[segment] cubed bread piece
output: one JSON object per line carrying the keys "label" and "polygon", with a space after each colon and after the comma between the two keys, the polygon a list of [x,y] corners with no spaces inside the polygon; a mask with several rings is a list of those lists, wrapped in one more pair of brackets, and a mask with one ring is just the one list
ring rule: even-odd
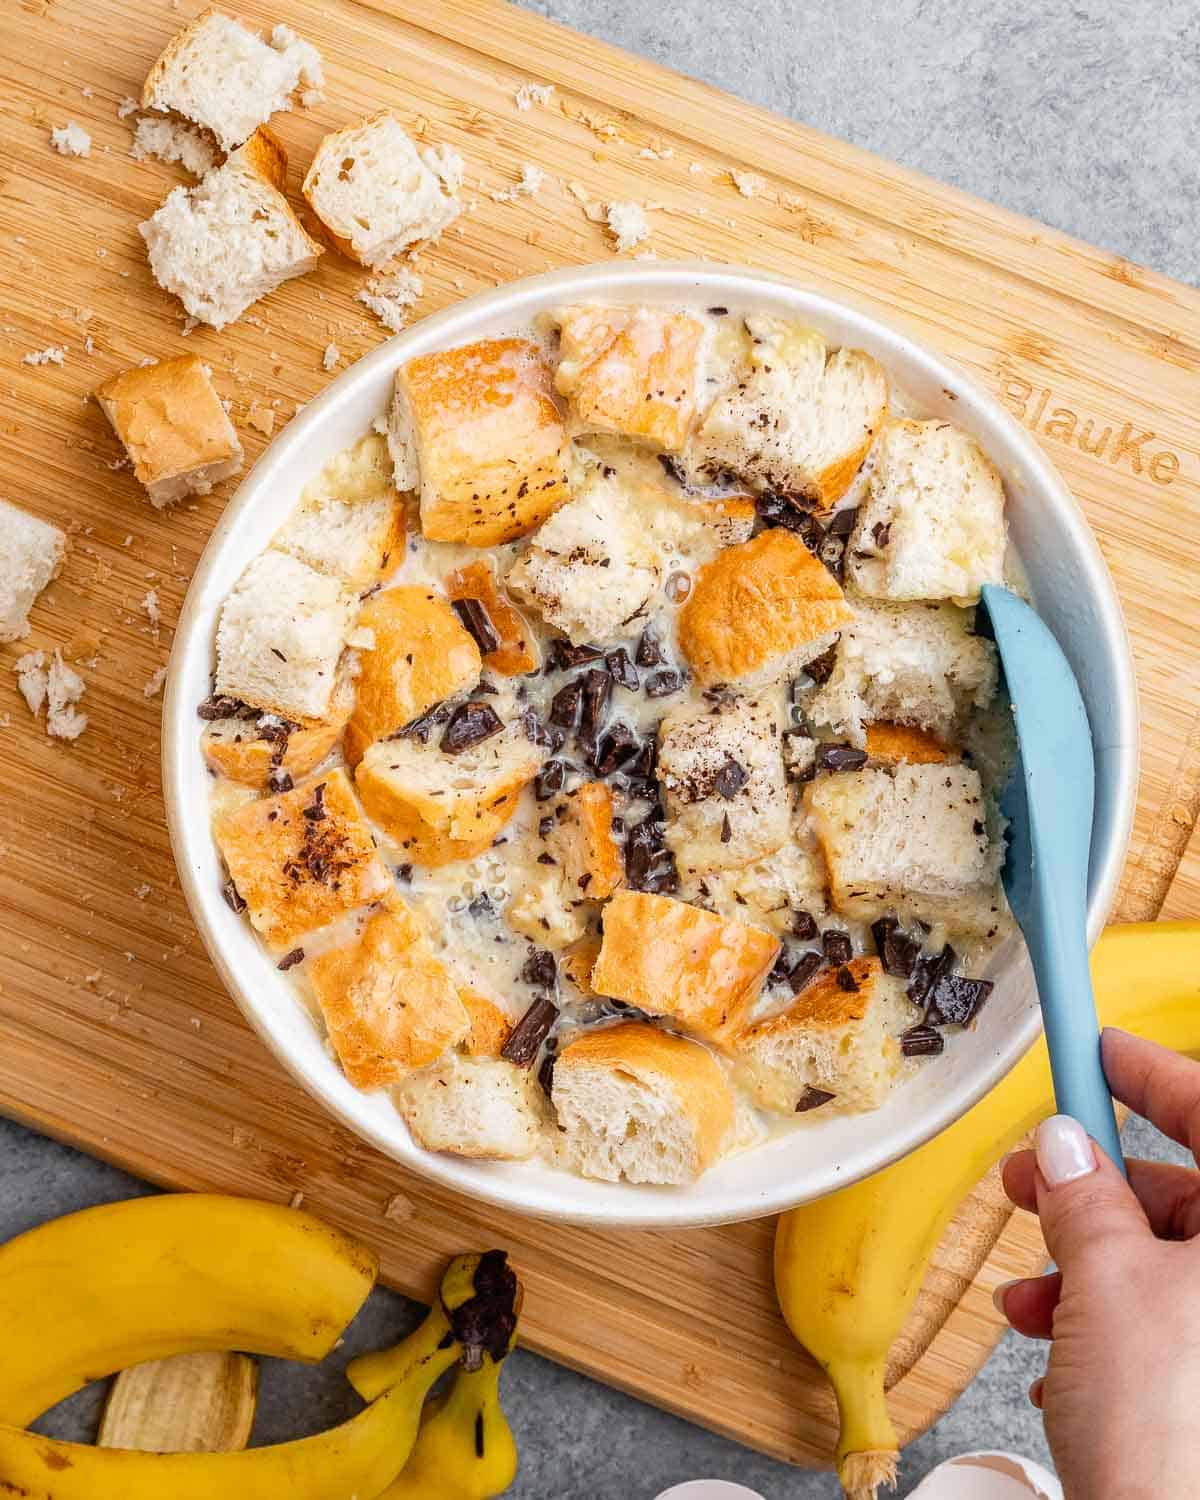
{"label": "cubed bread piece", "polygon": [[598,936],[588,935],[580,939],[559,956],[559,973],[573,984],[585,997],[595,995],[591,983],[591,974],[600,950],[601,940]]}
{"label": "cubed bread piece", "polygon": [[347,1078],[357,1089],[374,1090],[397,1082],[414,1069],[427,1066],[469,1034],[471,1023],[458,989],[446,967],[433,955],[420,922],[402,901],[393,900],[388,908],[368,917],[356,938],[347,944],[329,948],[307,961],[304,971],[320,1005],[330,1039]]}
{"label": "cubed bread piece", "polygon": [[293,96],[301,86],[319,88],[323,81],[319,55],[311,45],[300,41],[287,28],[277,27],[270,46],[239,21],[210,8],[201,13],[174,37],[150,69],[142,91],[143,108],[175,112],[210,130],[226,152],[240,145],[275,112],[291,110]]}
{"label": "cubed bread piece", "polygon": [[916,764],[940,764],[957,761],[959,757],[956,751],[944,745],[928,731],[905,724],[877,723],[865,726],[865,748],[871,764],[892,767],[903,763]]}
{"label": "cubed bread piece", "polygon": [[271,545],[294,556],[315,569],[342,578],[348,589],[361,594],[378,582],[402,561],[405,535],[404,511],[395,487],[385,437],[371,433],[349,449],[337,455],[303,491],[300,504],[275,536]]}
{"label": "cubed bread piece", "polygon": [[540,665],[540,656],[532,631],[498,585],[490,561],[478,560],[452,571],[444,581],[448,596],[453,601],[475,601],[485,613],[486,619],[499,638],[499,646],[484,654],[483,659],[488,668],[504,676],[524,675],[536,671]]}
{"label": "cubed bread piece", "polygon": [[681,449],[696,415],[705,328],[694,316],[657,307],[609,307],[592,304],[565,308],[556,315],[561,337],[556,389],[569,401],[569,426],[574,433],[613,433],[645,440],[670,453]]}
{"label": "cubed bread piece", "polygon": [[259,130],[220,167],[208,173],[195,188],[175,187],[154,215],[138,227],[147,247],[151,269],[160,286],[179,297],[190,317],[219,329],[238,318],[251,305],[286,280],[313,270],[323,249],[305,231],[282,193],[287,163],[282,147],[264,130]]}
{"label": "cubed bread piece", "polygon": [[586,931],[588,908],[585,899],[577,889],[571,890],[558,868],[537,865],[518,881],[514,895],[505,908],[504,917],[510,929],[540,947],[556,951],[575,943]]}
{"label": "cubed bread piece", "polygon": [[589,781],[562,795],[553,806],[554,826],[545,838],[546,851],[554,859],[569,889],[590,900],[606,900],[622,881],[624,872],[621,848],[613,833],[614,801],[611,789],[602,781]]}
{"label": "cubed bread piece", "polygon": [[393,888],[391,879],[377,852],[369,826],[363,817],[346,774],[339,768],[314,778],[286,793],[249,802],[216,822],[213,832],[238,895],[246,903],[248,919],[273,950],[289,950],[304,936],[356,907],[378,899]]}
{"label": "cubed bread piece", "polygon": [[704,417],[689,452],[689,462],[705,473],[729,469],[759,489],[779,493],[821,508],[831,508],[848,489],[884,420],[888,397],[887,378],[875,359],[857,350],[841,349],[831,354],[820,333],[767,315],[746,319],[752,342],[748,365],[737,371],[731,388],[716,399]]}
{"label": "cubed bread piece", "polygon": [[346,732],[346,757],[355,766],[372,743],[395,733],[445,699],[474,687],[480,676],[481,659],[478,647],[445,598],[426,585],[403,585],[381,592],[366,603],[358,617],[358,628],[374,632],[374,648],[363,654],[356,703]]}
{"label": "cubed bread piece", "polygon": [[559,1143],[563,1161],[583,1175],[609,1181],[679,1185],[693,1181],[715,1161],[734,1120],[734,1097],[720,1066],[703,1045],[644,1024],[628,1023],[583,1031],[556,1057],[551,1098],[564,1136]]}
{"label": "cubed bread piece", "polygon": [[777,693],[718,702],[686,702],[668,712],[660,724],[656,773],[664,791],[667,816],[666,841],[674,853],[681,875],[746,865],[781,848],[790,836],[791,809],[781,750]]}
{"label": "cubed bread piece", "polygon": [[546,752],[528,740],[521,725],[514,721],[489,739],[453,755],[440,749],[441,727],[435,728],[426,744],[411,736],[374,743],[367,751],[356,771],[356,783],[366,811],[414,864],[437,866],[476,856],[486,850],[515,811],[522,789],[535,777]]}
{"label": "cubed bread piece", "polygon": [[500,1058],[466,1057],[453,1052],[439,1064],[407,1077],[396,1091],[397,1104],[417,1144],[427,1150],[479,1159],[518,1160],[529,1158],[537,1148],[542,1122],[538,1085],[530,1072]]}
{"label": "cubed bread piece", "polygon": [[461,1045],[469,1057],[498,1057],[513,1029],[513,1022],[492,1000],[472,989],[467,988],[460,991],[460,997],[469,1018],[470,1028]]}
{"label": "cubed bread piece", "polygon": [[627,489],[618,479],[594,470],[583,482],[576,497],[542,526],[526,551],[509,572],[506,584],[516,595],[538,610],[544,620],[576,642],[610,639],[642,610],[660,583],[658,550],[638,515]]}
{"label": "cubed bread piece", "polygon": [[332,750],[340,738],[354,703],[354,683],[347,670],[341,667],[327,718],[298,723],[259,711],[245,717],[232,716],[207,722],[201,741],[201,749],[211,770],[240,784],[264,790],[273,771],[284,772],[296,781],[309,774]]}
{"label": "cubed bread piece", "polygon": [[604,908],[603,943],[591,977],[596,993],[623,1000],[653,1015],[671,1016],[689,1030],[717,1040],[739,1027],[778,954],[780,944],[768,934],[737,921],[727,920],[669,897],[621,889]]}
{"label": "cubed bread piece", "polygon": [[426,538],[484,547],[511,541],[535,529],[569,498],[567,472],[568,442],[552,392],[552,375],[539,348],[526,340],[508,338],[481,342],[412,359],[397,369],[390,438],[398,488],[419,491],[421,527]]}
{"label": "cubed bread piece", "polygon": [[66,555],[66,537],[62,531],[0,498],[0,643],[20,640],[29,633],[29,614],[37,597],[50,581],[57,576]]}
{"label": "cubed bread piece", "polygon": [[323,137],[303,182],[302,192],[337,248],[360,264],[375,268],[421,240],[435,240],[460,211],[457,198],[445,192],[437,172],[426,163],[394,114],[384,111]]}
{"label": "cubed bread piece", "polygon": [[849,577],[864,595],[895,600],[952,600],[963,605],[977,602],[983,583],[1003,583],[1007,536],[1004,515],[1004,490],[998,473],[971,436],[946,421],[889,421],[881,434],[854,531],[847,548]]}
{"label": "cubed bread piece", "polygon": [[797,914],[803,911],[816,918],[826,911],[826,876],[823,858],[813,836],[797,829],[793,839],[771,854],[743,868],[695,873],[688,870],[681,874],[678,897],[721,916],[753,926],[781,938],[794,933]]}
{"label": "cubed bread piece", "polygon": [[833,907],[850,917],[869,921],[892,910],[905,917],[929,921],[949,920],[962,927],[975,903],[967,898],[994,894],[1002,851],[989,837],[988,816],[977,771],[963,765],[901,764],[894,772],[873,768],[820,776],[805,788],[804,802],[827,861]]}
{"label": "cubed bread piece", "polygon": [[994,695],[997,683],[996,653],[993,644],[972,633],[972,615],[952,605],[893,605],[854,600],[852,617],[839,637],[833,674],[805,706],[812,723],[827,726],[860,748],[865,745],[866,726],[880,720],[914,726],[951,741],[973,709],[985,708]]}
{"label": "cubed bread piece", "polygon": [[191,493],[208,494],[214,484],[241,471],[244,460],[241,444],[213,384],[209,367],[197,356],[185,355],[122,371],[99,386],[94,395],[126,450],[136,479],[145,487],[152,503],[159,509]]}
{"label": "cubed bread piece", "polygon": [[359,601],[345,591],[340,580],[319,572],[290,555],[269,548],[251,562],[223,606],[217,633],[217,664],[215,691],[290,720],[324,719],[329,713],[339,659]]}
{"label": "cubed bread piece", "polygon": [[681,649],[699,684],[734,683],[747,688],[790,675],[826,650],[853,615],[835,579],[792,532],[775,527],[738,546],[729,547],[701,569],[678,618],[678,638]]}
{"label": "cubed bread piece", "polygon": [[[883,1103],[900,1075],[902,1059],[898,1036],[920,1019],[920,1012],[908,1001],[903,981],[885,974],[877,957],[860,957],[837,969],[827,969],[818,974],[784,1011],[743,1029],[734,1042],[739,1077],[761,1107],[792,1116],[812,1089],[835,1095],[828,1107],[849,1111],[873,1110]],[[853,989],[844,980],[848,972]]]}

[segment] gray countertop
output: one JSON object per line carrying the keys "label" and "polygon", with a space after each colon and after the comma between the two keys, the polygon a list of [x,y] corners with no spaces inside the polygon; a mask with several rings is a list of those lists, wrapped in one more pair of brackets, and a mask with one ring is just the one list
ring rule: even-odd
{"label": "gray countertop", "polygon": [[[1048,0],[1030,10],[999,0],[964,6],[954,0],[826,0],[820,5],[798,0],[682,0],[654,8],[636,0],[525,0],[531,8],[1194,284],[1198,271],[1193,220],[1198,198],[1193,126],[1200,79],[1200,20],[1192,0]],[[516,1353],[505,1376],[505,1402],[518,1436],[523,1466],[512,1495],[523,1500],[648,1500],[670,1484],[701,1476],[738,1480],[773,1500],[831,1500],[840,1493],[833,1477],[788,1469],[524,1352]],[[904,1454],[901,1495],[941,1458],[977,1447],[1005,1447],[1044,1459],[1041,1423],[1024,1394],[1043,1363],[1043,1350],[1010,1335],[954,1409]],[[0,1120],[0,1240],[68,1210],[149,1190],[123,1173]],[[266,1361],[256,1441],[271,1441],[320,1429],[349,1411],[345,1388],[328,1369],[313,1371]],[[352,1329],[338,1360],[395,1336],[415,1320],[417,1310],[391,1294],[378,1292]],[[101,1393],[91,1387],[48,1417],[45,1430],[82,1439],[92,1436]],[[1163,1154],[1149,1130],[1138,1125],[1126,1146],[1142,1155]]]}

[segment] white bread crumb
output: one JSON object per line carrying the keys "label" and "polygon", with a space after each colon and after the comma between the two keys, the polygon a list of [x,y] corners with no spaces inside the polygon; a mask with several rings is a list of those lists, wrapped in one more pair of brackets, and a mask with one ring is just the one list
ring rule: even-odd
{"label": "white bread crumb", "polygon": [[124,119],[138,110],[140,106],[137,100],[128,96],[124,96],[118,104],[116,112],[119,119]]}
{"label": "white bread crumb", "polygon": [[746,198],[754,198],[759,196],[766,190],[767,186],[765,179],[755,173],[738,170],[731,170],[730,175],[733,184],[739,193]]}
{"label": "white bread crumb", "polygon": [[45,727],[47,734],[53,737],[71,740],[78,738],[87,726],[88,718],[74,708],[85,690],[84,681],[62,661],[61,649],[56,648],[48,667],[44,651],[28,652],[16,661],[13,668],[18,677],[18,686],[31,712],[36,718],[44,705],[46,709]]}
{"label": "white bread crumb", "polygon": [[141,603],[147,614],[152,628],[157,632],[161,619],[157,592],[152,587],[142,599]]}
{"label": "white bread crumb", "polygon": [[91,153],[91,138],[85,130],[74,122],[68,122],[65,126],[52,129],[50,136],[50,143],[53,149],[61,154],[87,158]]}
{"label": "white bread crumb", "polygon": [[338,346],[331,342],[325,346],[322,357],[322,367],[326,372],[335,369],[340,360],[341,356]]}
{"label": "white bread crumb", "polygon": [[606,205],[606,224],[613,237],[617,253],[625,253],[649,238],[650,229],[642,207],[634,202],[616,202]]}
{"label": "white bread crumb", "polygon": [[512,202],[524,196],[535,197],[544,183],[546,174],[539,166],[523,162],[520,179],[510,189],[490,191],[488,195],[494,202],[501,203]]}
{"label": "white bread crumb", "polygon": [[543,84],[527,83],[520,86],[515,92],[514,101],[518,110],[523,111],[528,111],[536,105],[548,106],[555,90],[552,84]]}
{"label": "white bread crumb", "polygon": [[63,366],[67,349],[66,345],[53,346],[53,345],[41,350],[28,352],[22,357],[22,363],[31,366],[41,366],[51,364]]}
{"label": "white bread crumb", "polygon": [[374,313],[389,331],[397,333],[406,325],[413,306],[423,293],[423,281],[413,272],[402,269],[390,277],[370,280],[355,298]]}
{"label": "white bread crumb", "polygon": [[29,613],[38,595],[59,572],[66,552],[66,538],[62,531],[0,498],[0,642],[19,640],[29,632]]}
{"label": "white bread crumb", "polygon": [[167,674],[167,666],[162,666],[155,671],[143,687],[144,698],[151,699],[157,696],[161,690]]}

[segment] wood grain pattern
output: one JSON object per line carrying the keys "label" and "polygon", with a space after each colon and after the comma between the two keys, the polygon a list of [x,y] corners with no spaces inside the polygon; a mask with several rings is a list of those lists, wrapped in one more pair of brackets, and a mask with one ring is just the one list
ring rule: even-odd
{"label": "wood grain pattern", "polygon": [[[0,11],[0,119],[8,152],[0,174],[0,424],[6,447],[4,493],[75,532],[68,568],[36,608],[32,640],[1,655],[60,644],[86,677],[91,725],[77,746],[53,745],[30,722],[7,671],[0,671],[0,844],[0,1108],[162,1183],[304,1201],[378,1247],[390,1283],[428,1297],[441,1258],[472,1243],[507,1243],[529,1284],[524,1329],[529,1346],[786,1460],[828,1463],[834,1443],[833,1402],[813,1363],[787,1336],[770,1291],[770,1221],[690,1233],[606,1235],[505,1218],[409,1176],[330,1122],[281,1074],[217,984],[178,892],[165,835],[158,771],[158,701],[142,690],[167,657],[173,620],[224,493],[156,515],[119,461],[119,448],[87,392],[139,358],[193,350],[210,361],[251,456],[325,381],[321,352],[332,341],[348,362],[385,336],[355,298],[364,273],[330,253],[314,276],[286,285],[221,336],[203,329],[183,338],[181,309],[150,280],[136,227],[180,176],[156,163],[133,163],[116,109],[187,12],[161,0],[15,0]],[[1200,509],[1200,295],[1188,288],[492,0],[293,0],[273,6],[253,0],[237,8],[257,23],[283,18],[321,46],[329,73],[325,104],[275,121],[291,156],[294,189],[320,135],[357,114],[391,105],[427,140],[450,142],[467,157],[469,211],[418,263],[426,285],[418,313],[515,276],[612,254],[586,201],[648,203],[655,254],[712,256],[786,274],[873,311],[962,363],[1034,429],[1089,513],[1124,600],[1140,676],[1145,742],[1137,825],[1119,915],[1153,916],[1167,895],[1197,810],[1197,633],[1193,625]],[[951,1226],[893,1362],[892,1405],[905,1435],[923,1429],[969,1381],[1000,1332],[987,1295],[999,1280],[1033,1270],[1044,1254],[1035,1224],[1007,1211],[992,1179],[980,1186]],[[49,129],[71,118],[93,135],[90,158],[61,158],[48,149]],[[527,161],[553,174],[536,198],[497,203]],[[555,84],[551,105],[518,112],[513,93],[526,80]],[[25,352],[67,343],[63,367],[23,365]],[[746,199],[731,185],[731,168],[761,174],[764,190]],[[141,600],[155,589],[163,624],[153,628]],[[1198,883],[1171,910],[1196,915]]]}

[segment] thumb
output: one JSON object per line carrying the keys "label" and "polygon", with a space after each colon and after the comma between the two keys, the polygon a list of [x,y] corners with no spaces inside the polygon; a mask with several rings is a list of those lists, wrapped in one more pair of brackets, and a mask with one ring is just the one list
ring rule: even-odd
{"label": "thumb", "polygon": [[1037,1207],[1049,1253],[1061,1270],[1068,1274],[1089,1249],[1106,1243],[1110,1248],[1115,1237],[1153,1237],[1141,1205],[1118,1169],[1071,1116],[1055,1115],[1042,1122],[1036,1133]]}

